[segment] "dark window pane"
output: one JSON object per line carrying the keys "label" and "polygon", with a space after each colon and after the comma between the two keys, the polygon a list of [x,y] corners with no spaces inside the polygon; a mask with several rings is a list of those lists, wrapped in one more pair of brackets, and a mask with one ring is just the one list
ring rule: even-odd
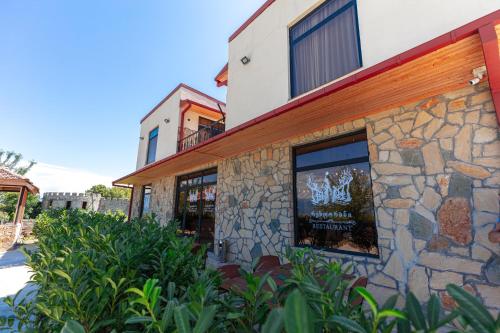
{"label": "dark window pane", "polygon": [[217,173],[215,173],[213,174],[204,175],[203,178],[203,183],[205,184],[212,183],[216,183],[217,181]]}
{"label": "dark window pane", "polygon": [[361,61],[355,2],[351,0],[329,0],[290,29],[290,44],[292,98],[345,75],[360,67]]}
{"label": "dark window pane", "polygon": [[[315,146],[296,149],[311,151],[297,157],[297,163],[301,157],[305,157],[301,163],[308,168],[295,172],[296,198],[297,241],[298,245],[309,246],[330,250],[343,251],[368,255],[378,256],[377,233],[373,205],[369,162],[350,162],[352,158],[367,157],[367,141],[362,141],[336,146],[333,139],[330,147],[314,151]],[[330,166],[325,167],[324,163],[337,162]],[[319,147],[325,147],[325,142],[318,144]]]}
{"label": "dark window pane", "polygon": [[149,139],[147,155],[147,159],[146,164],[147,164],[154,162],[156,160],[156,156],[157,144],[158,136],[156,135]]}
{"label": "dark window pane", "polygon": [[357,158],[366,157],[368,156],[368,149],[366,141],[362,141],[353,143],[340,146],[327,148],[322,150],[315,151],[297,156],[296,159],[296,167],[298,168],[311,166],[321,164],[337,162],[339,161]]}
{"label": "dark window pane", "polygon": [[143,216],[149,213],[150,211],[151,191],[151,187],[149,186],[144,186],[143,190],[142,207],[141,216]]}

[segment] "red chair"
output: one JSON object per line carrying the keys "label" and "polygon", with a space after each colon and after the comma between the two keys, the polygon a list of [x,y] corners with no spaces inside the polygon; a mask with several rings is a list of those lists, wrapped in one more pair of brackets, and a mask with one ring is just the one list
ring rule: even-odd
{"label": "red chair", "polygon": [[228,265],[222,266],[217,269],[221,274],[224,280],[235,278],[241,276],[239,272],[240,266],[241,265],[235,264],[230,264]]}

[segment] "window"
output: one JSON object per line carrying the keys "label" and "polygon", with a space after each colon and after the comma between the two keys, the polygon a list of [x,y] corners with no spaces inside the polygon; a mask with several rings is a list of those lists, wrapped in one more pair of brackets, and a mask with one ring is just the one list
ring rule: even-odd
{"label": "window", "polygon": [[289,35],[290,40],[291,94],[292,98],[345,75],[362,66],[362,64],[356,5],[356,0],[328,0],[323,4],[299,22],[290,28]]}
{"label": "window", "polygon": [[177,178],[176,205],[175,213],[176,219],[180,221],[180,228],[185,235],[195,236],[198,242],[207,245],[209,250],[213,249],[215,228],[215,209],[217,189],[217,169],[210,169],[186,175],[181,176]]}
{"label": "window", "polygon": [[151,193],[152,189],[150,185],[147,185],[143,187],[142,196],[141,208],[140,213],[140,217],[147,215],[150,211]]}
{"label": "window", "polygon": [[87,209],[87,202],[85,201],[83,202],[82,203],[82,209],[85,209],[83,210]]}
{"label": "window", "polygon": [[70,209],[71,207],[71,201],[66,201],[66,209]]}
{"label": "window", "polygon": [[48,205],[50,209],[53,205],[53,200],[49,200],[49,204]]}
{"label": "window", "polygon": [[156,128],[150,132],[149,137],[147,153],[146,164],[149,164],[155,161],[156,159],[157,142],[158,138],[158,127]]}
{"label": "window", "polygon": [[295,148],[294,153],[294,169],[296,246],[307,246],[327,250],[378,257],[377,233],[374,214],[369,161],[366,134],[363,132],[331,140]]}

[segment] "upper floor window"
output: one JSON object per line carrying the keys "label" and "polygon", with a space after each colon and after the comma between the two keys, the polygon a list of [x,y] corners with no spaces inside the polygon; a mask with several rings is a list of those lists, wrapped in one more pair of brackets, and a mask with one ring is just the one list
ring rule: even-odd
{"label": "upper floor window", "polygon": [[291,96],[295,97],[347,74],[362,66],[361,53],[356,6],[356,0],[327,0],[325,3],[290,28],[290,32]]}
{"label": "upper floor window", "polygon": [[147,153],[146,164],[148,164],[154,162],[156,158],[157,143],[158,137],[158,127],[157,127],[150,132],[149,137]]}

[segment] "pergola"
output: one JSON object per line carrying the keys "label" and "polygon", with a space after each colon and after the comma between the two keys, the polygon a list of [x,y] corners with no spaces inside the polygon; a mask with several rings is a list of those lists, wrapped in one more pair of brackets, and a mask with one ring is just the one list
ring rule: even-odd
{"label": "pergola", "polygon": [[16,192],[20,193],[17,204],[13,223],[16,224],[21,223],[24,215],[25,207],[28,193],[36,194],[39,193],[39,189],[31,183],[29,179],[19,175],[5,168],[0,167],[0,192]]}

